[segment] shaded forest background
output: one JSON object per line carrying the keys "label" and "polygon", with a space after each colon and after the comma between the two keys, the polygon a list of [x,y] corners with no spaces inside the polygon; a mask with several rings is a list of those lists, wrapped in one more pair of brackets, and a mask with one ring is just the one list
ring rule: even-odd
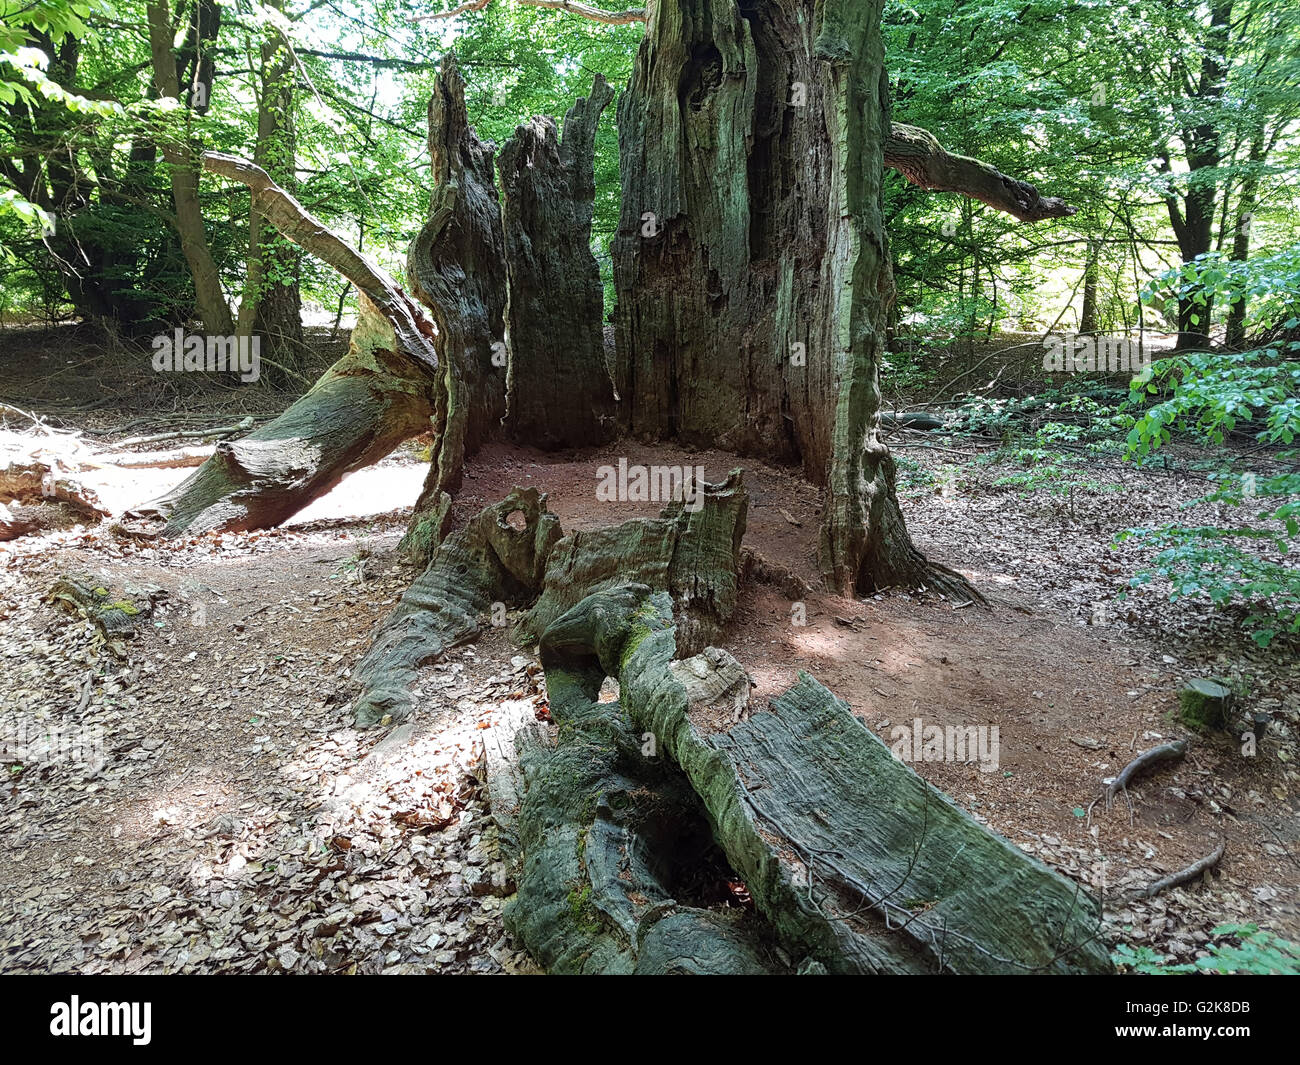
{"label": "shaded forest background", "polygon": [[[428,201],[424,116],[438,58],[453,39],[466,80],[470,115],[482,138],[502,143],[528,115],[562,113],[602,72],[616,88],[627,80],[643,26],[600,25],[566,14],[500,3],[446,22],[406,3],[136,3],[3,2],[0,75],[0,316],[5,322],[90,320],[130,335],[205,316],[224,326],[211,293],[223,295],[233,327],[272,336],[281,364],[300,369],[301,318],[334,325],[353,302],[340,278],[256,224],[245,190],[194,179],[199,232],[191,228],[184,148],[191,144],[256,159],[324,221],[399,273]],[[884,26],[895,120],[929,128],[945,146],[1035,182],[1079,209],[1072,218],[1034,229],[956,195],[928,194],[891,175],[885,205],[898,291],[899,372],[904,373],[931,345],[1003,331],[1175,329],[1239,343],[1275,309],[1264,285],[1294,293],[1296,273],[1297,14],[1276,2],[1083,3],[925,2],[888,5]],[[614,108],[597,135],[594,250],[609,280],[609,248],[620,206]],[[1199,308],[1178,291],[1197,265],[1224,291]],[[1232,263],[1266,259],[1248,280]]]}

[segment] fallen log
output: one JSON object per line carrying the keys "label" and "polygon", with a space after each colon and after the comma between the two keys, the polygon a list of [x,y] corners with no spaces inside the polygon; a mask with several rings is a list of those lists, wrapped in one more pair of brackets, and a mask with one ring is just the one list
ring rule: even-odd
{"label": "fallen log", "polygon": [[[641,739],[618,702],[598,702],[604,673],[565,646],[572,627],[563,622],[549,630],[543,649],[552,717],[558,725],[558,740],[552,748],[530,729],[520,734],[520,765],[525,788],[518,816],[518,838],[522,856],[517,895],[505,910],[506,927],[549,972],[590,974],[723,973],[742,974],[789,971],[765,940],[763,927],[751,914],[710,905],[709,885],[720,884],[727,873],[699,800],[679,770],[663,758],[646,758]],[[587,617],[590,610],[631,608],[635,592],[624,589],[590,599],[564,617]]]}
{"label": "fallen log", "polygon": [[[765,709],[723,729],[710,728],[709,703],[719,696],[711,673],[735,674],[736,663],[715,648],[694,660],[678,661],[670,597],[644,588],[626,587],[592,595],[548,628],[541,647],[549,684],[558,666],[562,680],[585,669],[587,688],[608,674],[620,680],[620,705],[635,732],[648,737],[681,768],[705,808],[717,842],[795,968],[814,966],[833,972],[1063,973],[1112,971],[1096,902],[1082,890],[977,822],[903,764],[832,694],[807,675]],[[513,922],[525,933],[528,925],[518,913],[533,856],[527,854]],[[725,709],[737,699],[733,680],[721,685]]]}

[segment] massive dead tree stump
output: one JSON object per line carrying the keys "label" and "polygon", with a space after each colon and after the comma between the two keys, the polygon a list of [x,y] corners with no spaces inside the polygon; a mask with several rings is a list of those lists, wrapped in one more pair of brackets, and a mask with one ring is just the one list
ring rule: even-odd
{"label": "massive dead tree stump", "polygon": [[468,122],[463,84],[453,52],[444,58],[428,107],[429,147],[433,185],[428,220],[408,251],[408,274],[413,293],[429,308],[438,328],[435,344],[440,362],[435,391],[435,441],[431,468],[402,548],[418,562],[426,562],[443,535],[450,497],[460,486],[464,460],[499,432],[505,409],[507,354],[505,343],[506,267],[501,215],[493,171],[493,145],[481,143]]}
{"label": "massive dead tree stump", "polygon": [[493,604],[500,604],[500,624],[504,624],[504,606],[530,602],[540,589],[547,558],[560,533],[558,518],[547,512],[545,497],[533,489],[515,489],[504,501],[485,508],[470,522],[441,543],[424,573],[412,584],[376,631],[371,647],[352,673],[363,689],[355,707],[355,722],[361,727],[404,718],[411,708],[410,686],[421,666],[433,662],[450,647],[475,637],[486,618],[491,620]]}
{"label": "massive dead tree stump", "polygon": [[[690,958],[703,971],[752,971],[758,967],[840,973],[1068,973],[1112,971],[1096,903],[1080,889],[985,828],[902,764],[837,698],[807,675],[758,714],[747,711],[748,679],[730,654],[715,648],[680,662],[669,594],[632,584],[589,596],[547,628],[540,646],[560,735],[553,750],[531,738],[523,742],[524,795],[519,817],[522,858],[518,897],[507,912],[507,924],[546,965],[564,971],[659,971],[660,955],[647,963],[640,952],[666,919],[680,914],[691,930]],[[744,880],[763,922],[701,907],[692,895],[691,863],[704,863]],[[593,701],[606,675],[620,680],[618,708]],[[697,838],[700,810],[726,863]],[[676,947],[672,971],[686,971]]]}
{"label": "massive dead tree stump", "polygon": [[577,100],[564,119],[562,142],[552,119],[540,116],[521,126],[502,149],[499,164],[504,195],[503,210],[509,280],[509,398],[506,430],[513,441],[549,449],[592,445],[606,441],[616,433],[613,389],[604,358],[603,290],[598,265],[590,249],[594,193],[594,153],[598,122],[614,93],[603,77],[597,74],[590,98]]}
{"label": "massive dead tree stump", "polygon": [[[879,370],[892,285],[880,206],[881,177],[887,139],[913,179],[970,193],[1024,217],[1052,217],[1058,208],[1026,184],[1002,185],[995,170],[944,152],[933,139],[891,137],[880,31],[881,0],[775,0],[771,3],[687,0],[647,7],[647,30],[619,115],[623,200],[613,251],[616,293],[616,381],[623,429],[640,437],[667,438],[800,464],[809,480],[826,487],[828,497],[819,546],[820,567],[830,585],[843,592],[925,583],[964,599],[973,595],[959,575],[928,563],[910,542],[896,499],[892,461],[879,436]],[[960,187],[973,173],[979,184]]]}

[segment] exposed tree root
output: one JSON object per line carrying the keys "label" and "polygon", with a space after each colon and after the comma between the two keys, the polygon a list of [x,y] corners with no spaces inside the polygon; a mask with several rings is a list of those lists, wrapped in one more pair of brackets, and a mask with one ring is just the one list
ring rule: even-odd
{"label": "exposed tree root", "polygon": [[1165,890],[1191,882],[1203,876],[1207,871],[1216,867],[1225,853],[1225,843],[1221,841],[1214,851],[1183,869],[1169,876],[1155,881],[1135,893],[1136,898],[1150,898]]}
{"label": "exposed tree root", "polygon": [[[407,590],[398,604],[378,627],[371,648],[354,669],[353,677],[364,689],[355,705],[355,721],[361,727],[402,719],[411,711],[410,686],[420,666],[436,660],[450,647],[475,637],[486,617],[493,622],[493,604],[498,604],[499,624],[504,624],[505,604],[531,601],[541,587],[543,568],[560,531],[558,520],[546,510],[545,496],[532,489],[516,489],[503,501],[485,508],[469,524],[445,540],[436,551],[427,569]],[[522,515],[522,522],[511,523],[511,515]]]}

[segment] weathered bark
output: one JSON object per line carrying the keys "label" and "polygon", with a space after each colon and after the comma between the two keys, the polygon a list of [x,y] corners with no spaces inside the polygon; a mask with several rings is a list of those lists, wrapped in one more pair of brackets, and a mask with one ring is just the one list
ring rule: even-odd
{"label": "weathered bark", "polygon": [[1077,211],[1059,197],[1043,197],[1034,185],[1002,173],[992,166],[977,159],[947,152],[931,133],[919,127],[895,122],[890,124],[884,147],[883,165],[898,172],[909,181],[926,190],[960,193],[1013,216],[1024,223],[1073,215]]}
{"label": "weathered bark", "polygon": [[503,148],[498,163],[503,187],[503,213],[508,271],[507,344],[509,350],[507,434],[517,442],[548,449],[585,446],[606,442],[615,431],[613,388],[604,358],[603,289],[598,265],[590,249],[592,215],[595,190],[593,169],[596,133],[601,114],[615,93],[598,73],[589,98],[578,100],[565,116],[561,143],[553,120],[542,116],[520,126]]}
{"label": "weathered bark", "polygon": [[429,382],[396,341],[392,324],[362,293],[359,318],[348,353],[326,372],[314,387],[277,418],[240,439],[218,443],[214,455],[170,493],[133,512],[133,516],[164,518],[163,535],[172,536],[213,531],[236,531],[277,526],[337,485],[345,475],[379,461],[401,442],[427,429],[431,410]]}
{"label": "weathered bark", "polygon": [[555,747],[530,729],[518,734],[522,799],[518,812],[519,855],[518,892],[504,913],[507,928],[549,972],[596,974],[756,974],[786,971],[756,915],[718,906],[720,889],[729,872],[715,842],[703,806],[678,767],[665,758],[647,754],[644,742],[619,702],[599,702],[599,689],[606,674],[597,658],[597,646],[610,630],[606,615],[629,613],[644,585],[587,598],[549,630],[542,646],[551,716],[559,727]]}
{"label": "weathered bark", "polygon": [[949,571],[934,575],[908,539],[894,493],[892,461],[877,435],[884,317],[892,292],[879,200],[887,117],[879,0],[787,0],[766,4],[693,2],[653,7],[629,88],[619,104],[624,209],[614,246],[618,391],[624,429],[639,436],[666,437],[801,464],[808,478],[828,488],[819,564],[830,585],[843,592],[935,579],[955,594],[970,595]]}
{"label": "weathered bark", "polygon": [[428,107],[429,142],[433,187],[428,220],[408,252],[408,274],[413,294],[429,307],[438,329],[435,344],[442,369],[436,378],[435,425],[436,438],[430,472],[401,548],[419,562],[426,562],[442,537],[451,494],[460,486],[464,460],[497,434],[505,411],[506,365],[505,331],[506,273],[504,241],[493,167],[493,145],[480,142],[468,123],[463,84],[453,53],[444,58]]}
{"label": "weathered bark", "polygon": [[[494,604],[528,602],[540,591],[547,559],[560,534],[558,519],[547,512],[545,497],[535,489],[516,489],[503,501],[485,508],[473,520],[440,544],[424,573],[409,587],[396,607],[378,627],[371,646],[352,674],[363,689],[353,709],[359,728],[404,718],[411,710],[410,686],[419,668],[437,659],[450,647],[474,637]],[[514,514],[522,520],[511,523]]]}
{"label": "weathered bark", "polygon": [[[176,225],[182,249],[193,279],[197,306],[204,328],[209,335],[228,336],[233,333],[233,323],[207,239],[199,199],[199,166],[189,147],[164,138],[160,144],[168,166],[175,208]],[[173,28],[168,0],[152,0],[147,6],[147,11],[154,86],[159,97],[180,99],[180,90],[176,59],[173,50]]]}
{"label": "weathered bark", "polygon": [[[589,596],[546,629],[540,649],[560,738],[553,752],[525,738],[519,895],[506,914],[507,924],[543,963],[561,972],[658,972],[658,956],[647,966],[643,945],[669,915],[681,915],[695,931],[691,956],[704,972],[786,968],[765,945],[777,944],[799,971],[845,973],[1110,973],[1097,904],[1082,890],[975,821],[901,762],[832,694],[807,675],[763,711],[749,714],[749,679],[733,657],[714,647],[689,660],[678,660],[670,595],[630,584]],[[765,927],[700,908],[673,885],[691,883],[681,865],[700,861],[705,848],[684,845],[700,820],[666,756],[681,770],[733,872],[750,892]],[[620,681],[618,709],[594,701],[606,675]],[[687,827],[675,840],[667,817]]]}
{"label": "weathered bark", "polygon": [[247,184],[260,213],[284,235],[339,271],[358,288],[360,314],[348,354],[323,375],[313,388],[276,419],[240,440],[219,444],[213,457],[173,491],[135,513],[165,518],[164,535],[220,530],[236,531],[277,525],[335,486],[348,473],[376,462],[404,440],[429,428],[431,379],[440,366],[433,340],[434,326],[421,308],[373,261],[362,255],[308,213],[258,166],[228,155],[207,152],[203,160],[208,170]]}

